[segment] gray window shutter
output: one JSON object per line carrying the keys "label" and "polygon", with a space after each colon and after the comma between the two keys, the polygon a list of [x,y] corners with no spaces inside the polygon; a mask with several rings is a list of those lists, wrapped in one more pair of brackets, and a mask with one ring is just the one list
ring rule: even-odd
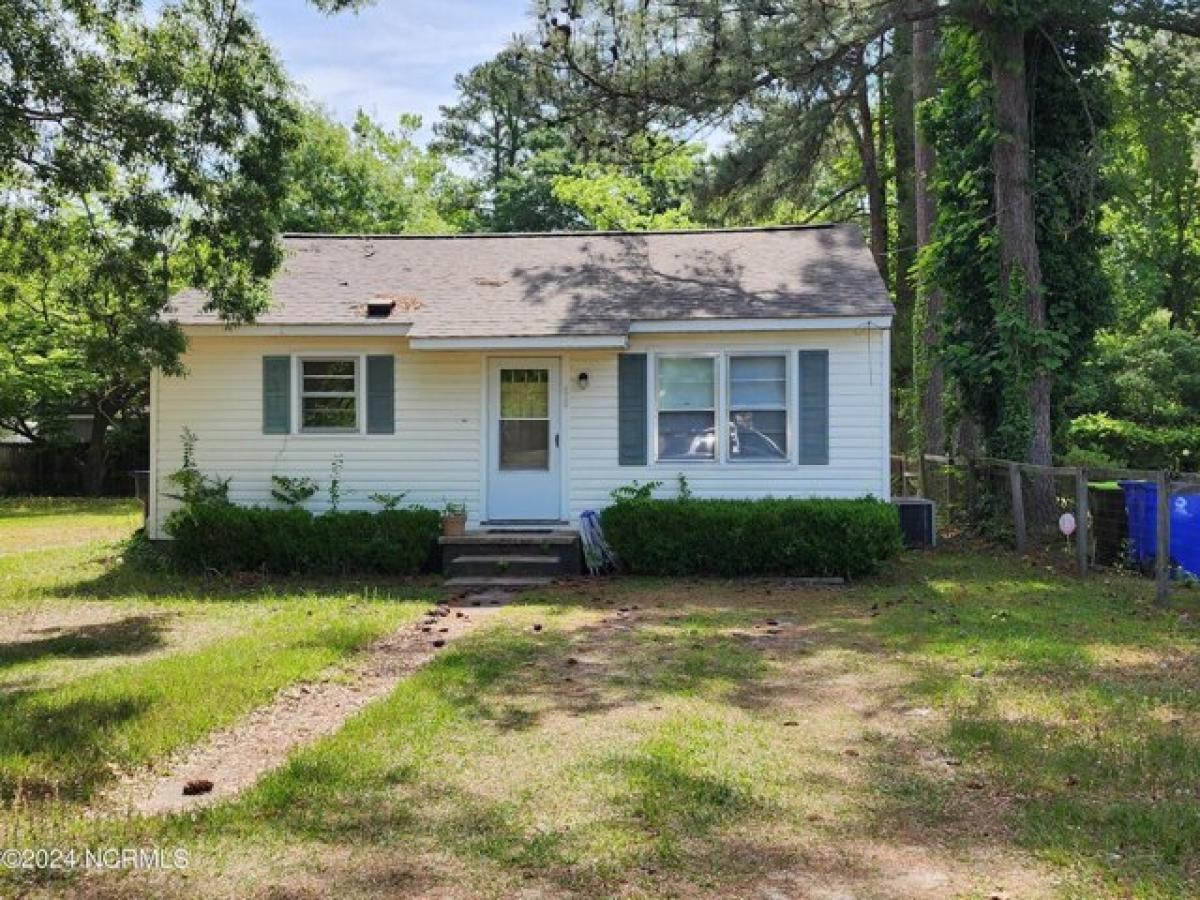
{"label": "gray window shutter", "polygon": [[647,465],[647,355],[639,353],[628,353],[618,355],[618,405],[619,465]]}
{"label": "gray window shutter", "polygon": [[366,413],[368,434],[394,434],[394,355],[373,355],[366,358]]}
{"label": "gray window shutter", "polygon": [[829,463],[829,350],[801,350],[799,354],[798,383],[799,400],[798,415],[798,430],[799,464],[824,465]]}
{"label": "gray window shutter", "polygon": [[291,357],[286,356],[263,356],[263,434],[289,434],[291,426],[290,418],[291,408]]}

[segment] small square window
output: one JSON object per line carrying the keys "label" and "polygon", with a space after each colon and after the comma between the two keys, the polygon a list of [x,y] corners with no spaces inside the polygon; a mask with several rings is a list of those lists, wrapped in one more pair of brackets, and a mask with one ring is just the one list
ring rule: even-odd
{"label": "small square window", "polygon": [[301,399],[300,422],[302,431],[323,431],[352,432],[358,430],[358,363],[356,358],[338,359],[306,359],[301,361]]}

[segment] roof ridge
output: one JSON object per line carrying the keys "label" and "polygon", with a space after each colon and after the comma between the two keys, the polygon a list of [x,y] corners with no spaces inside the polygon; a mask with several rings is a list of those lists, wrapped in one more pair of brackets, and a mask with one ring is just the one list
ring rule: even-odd
{"label": "roof ridge", "polygon": [[844,227],[853,227],[851,223],[813,223],[758,226],[743,226],[719,228],[669,229],[642,231],[597,230],[583,231],[501,232],[477,232],[422,234],[301,232],[283,232],[279,237],[289,239],[356,240],[454,240],[477,239],[609,237],[634,237],[657,236],[784,232],[825,230]]}

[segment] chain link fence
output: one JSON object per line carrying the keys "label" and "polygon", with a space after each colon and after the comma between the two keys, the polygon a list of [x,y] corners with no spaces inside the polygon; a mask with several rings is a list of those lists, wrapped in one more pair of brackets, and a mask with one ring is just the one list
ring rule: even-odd
{"label": "chain link fence", "polygon": [[1116,569],[1138,572],[1156,580],[1158,601],[1165,602],[1174,587],[1200,581],[1200,476],[1147,470],[1044,467],[994,458],[958,459],[942,456],[896,457],[892,461],[893,496],[929,498],[936,504],[939,533],[946,535],[968,531],[1011,546],[1019,553],[1041,557],[1049,564],[1072,568],[1082,577],[1095,570]]}

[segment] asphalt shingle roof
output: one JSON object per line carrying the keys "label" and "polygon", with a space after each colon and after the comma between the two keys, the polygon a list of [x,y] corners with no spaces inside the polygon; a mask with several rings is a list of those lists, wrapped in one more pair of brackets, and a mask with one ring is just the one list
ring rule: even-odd
{"label": "asphalt shingle roof", "polygon": [[[645,233],[577,233],[443,236],[439,237],[284,235],[286,260],[272,282],[273,306],[257,321],[268,325],[366,323],[366,304],[396,301],[395,311],[382,322],[411,324],[410,337],[506,337],[625,334],[632,320],[667,320],[891,315],[894,309],[858,228],[851,225]],[[203,311],[204,295],[188,290],[173,300],[174,317],[182,324],[213,324],[218,317]]]}

